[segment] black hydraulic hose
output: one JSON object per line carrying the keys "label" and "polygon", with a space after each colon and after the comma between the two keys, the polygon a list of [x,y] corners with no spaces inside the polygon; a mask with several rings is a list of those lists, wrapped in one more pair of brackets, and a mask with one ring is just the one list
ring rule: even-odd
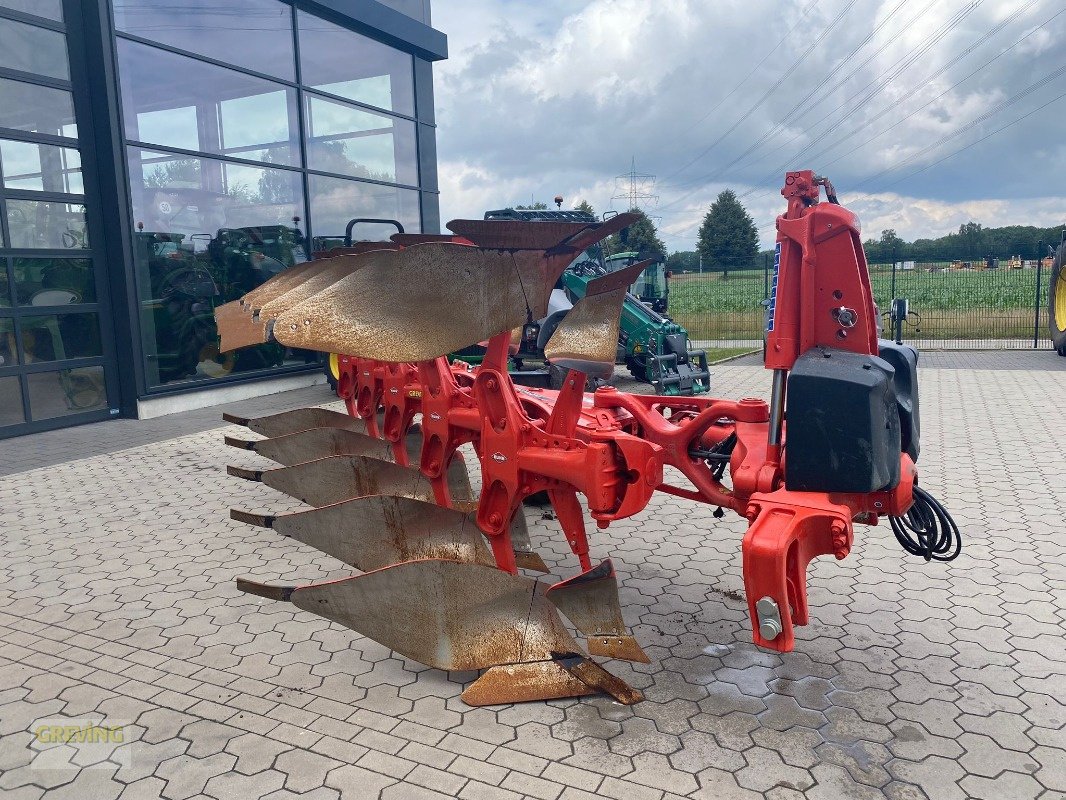
{"label": "black hydraulic hose", "polygon": [[712,473],[716,480],[721,480],[730,461],[733,450],[737,443],[737,437],[735,431],[723,440],[708,449],[693,447],[688,451],[691,457],[705,460],[711,468]]}
{"label": "black hydraulic hose", "polygon": [[925,490],[916,485],[913,489],[913,506],[904,516],[889,516],[889,522],[896,539],[907,553],[923,557],[927,562],[933,560],[945,562],[954,560],[960,554],[962,543],[959,528],[944,506]]}

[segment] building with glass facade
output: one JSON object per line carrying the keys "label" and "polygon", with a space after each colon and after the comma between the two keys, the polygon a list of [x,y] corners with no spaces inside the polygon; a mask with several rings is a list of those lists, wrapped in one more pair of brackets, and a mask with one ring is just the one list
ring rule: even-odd
{"label": "building with glass facade", "polygon": [[[340,237],[353,217],[398,220],[408,232],[439,231],[431,62],[446,57],[446,37],[429,26],[429,0],[0,0],[0,438],[82,422],[155,413],[154,409],[209,404],[202,391],[252,394],[264,381],[297,383],[320,371],[316,354],[269,344],[221,355],[212,311]],[[383,238],[393,230],[364,225],[356,238]]]}

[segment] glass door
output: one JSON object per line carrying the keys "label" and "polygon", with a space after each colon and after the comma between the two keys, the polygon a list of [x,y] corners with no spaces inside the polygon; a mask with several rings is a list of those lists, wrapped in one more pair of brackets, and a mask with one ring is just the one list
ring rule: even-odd
{"label": "glass door", "polygon": [[0,438],[110,416],[109,386],[114,365],[102,320],[105,296],[103,268],[88,231],[78,128],[71,91],[66,33],[59,2],[27,4],[0,0]]}

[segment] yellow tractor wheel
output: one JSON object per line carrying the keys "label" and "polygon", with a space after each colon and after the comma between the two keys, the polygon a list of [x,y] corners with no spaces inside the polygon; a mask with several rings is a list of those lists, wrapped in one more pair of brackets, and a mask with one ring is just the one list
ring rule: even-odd
{"label": "yellow tractor wheel", "polygon": [[1059,247],[1052,265],[1048,300],[1050,333],[1054,349],[1062,356],[1066,356],[1066,262],[1066,241]]}
{"label": "yellow tractor wheel", "polygon": [[324,369],[329,385],[336,392],[339,382],[340,375],[339,368],[339,358],[338,354],[330,353],[327,358],[324,365]]}

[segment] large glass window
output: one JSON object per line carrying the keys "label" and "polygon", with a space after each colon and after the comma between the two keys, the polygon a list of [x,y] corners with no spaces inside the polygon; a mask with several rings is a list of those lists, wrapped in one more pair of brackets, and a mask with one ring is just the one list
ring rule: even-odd
{"label": "large glass window", "polygon": [[130,147],[134,219],[139,230],[189,236],[213,234],[219,230],[260,225],[292,225],[294,218],[302,217],[303,199],[299,172],[241,164],[213,158],[176,155]]}
{"label": "large glass window", "polygon": [[[0,427],[19,424],[25,421],[22,402],[22,395],[20,387],[19,377],[0,377]],[[0,358],[2,358],[5,346],[2,320],[0,320]]]}
{"label": "large glass window", "polygon": [[414,122],[367,111],[353,106],[308,94],[306,117],[308,132],[308,166],[313,169],[357,177],[415,185],[418,181]]}
{"label": "large glass window", "polygon": [[9,246],[15,248],[50,249],[85,249],[89,246],[84,204],[17,199],[7,199],[7,215],[11,241]]}
{"label": "large glass window", "polygon": [[[393,219],[400,222],[407,232],[420,232],[419,199],[417,191],[323,176],[312,175],[310,179],[310,204],[316,238],[337,237],[343,234],[348,221],[354,218]],[[359,229],[359,238],[388,238],[396,229],[380,225],[380,229],[367,227]]]}
{"label": "large glass window", "polygon": [[0,7],[7,8],[57,21],[63,21],[62,0],[0,0]]}
{"label": "large glass window", "polygon": [[76,149],[26,142],[0,140],[0,165],[4,188],[42,191],[70,194],[82,194],[84,190],[82,181],[80,155]]}
{"label": "large glass window", "polygon": [[0,18],[0,66],[29,73],[37,73],[51,78],[68,79],[69,75],[65,36],[59,32],[26,24],[5,18]]}
{"label": "large glass window", "polygon": [[276,83],[127,40],[120,40],[118,46],[122,91],[124,122],[128,139],[145,143],[288,165],[299,164],[295,90]]}
{"label": "large glass window", "polygon": [[[342,235],[349,220],[356,217],[397,219],[411,232],[421,231],[418,184],[417,131],[414,116],[414,61],[411,55],[300,11],[279,0],[115,0],[119,75],[130,184],[136,273],[148,384],[157,387],[304,362],[317,356],[271,343],[220,355],[213,311],[311,254],[305,234],[309,226],[318,235]],[[15,264],[19,302],[24,302],[22,284],[33,287],[30,265]],[[388,237],[395,229],[359,230],[361,237]],[[294,17],[300,26],[299,71],[295,62]],[[73,273],[58,290],[77,294]],[[18,171],[18,180],[32,180],[32,170]]]}
{"label": "large glass window", "polygon": [[298,17],[302,82],[307,86],[361,103],[408,115],[414,116],[413,56],[301,11]]}
{"label": "large glass window", "polygon": [[20,364],[15,329],[15,323],[13,318],[0,317],[0,368],[14,366]]}
{"label": "large glass window", "polygon": [[213,158],[181,156],[133,148],[129,149],[133,216],[137,228],[135,254],[150,381],[154,385],[223,377],[234,372],[257,370],[305,361],[311,356],[271,344],[220,355],[213,308],[239,297],[287,267],[307,259],[304,237],[298,225],[304,209],[301,175],[295,171],[246,165]]}
{"label": "large glass window", "polygon": [[0,78],[0,127],[74,138],[78,135],[74,117],[73,102],[70,92],[4,78]]}
{"label": "large glass window", "polygon": [[19,322],[23,343],[23,351],[28,363],[34,363],[101,356],[102,352],[98,315],[94,313],[62,313],[21,317]]}
{"label": "large glass window", "polygon": [[30,373],[26,378],[32,418],[36,420],[52,418],[106,409],[107,401],[103,366],[86,366],[55,371]]}
{"label": "large glass window", "polygon": [[96,301],[96,284],[92,260],[85,258],[16,258],[12,261],[16,296],[15,301],[19,306],[54,306],[81,303],[91,303]]}
{"label": "large glass window", "polygon": [[294,48],[290,6],[275,0],[116,0],[114,6],[116,27],[121,31],[187,51],[290,81],[295,81]]}

